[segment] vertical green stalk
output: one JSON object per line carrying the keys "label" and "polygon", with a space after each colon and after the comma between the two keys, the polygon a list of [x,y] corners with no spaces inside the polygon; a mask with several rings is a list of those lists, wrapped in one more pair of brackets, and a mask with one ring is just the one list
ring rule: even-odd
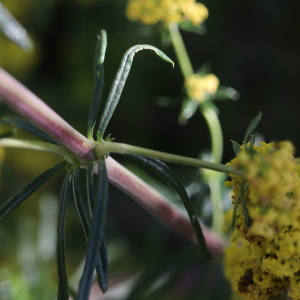
{"label": "vertical green stalk", "polygon": [[208,183],[210,191],[211,199],[213,207],[213,211],[214,211],[212,223],[212,228],[215,232],[222,233],[223,229],[224,216],[223,209],[220,199],[222,199],[222,193],[220,184],[220,180],[216,178],[209,178]]}
{"label": "vertical green stalk", "polygon": [[[216,113],[212,108],[205,105],[199,105],[200,110],[205,119],[209,129],[211,140],[211,150],[213,158],[213,162],[220,163],[222,159],[223,147],[223,138],[221,126],[218,117]],[[170,24],[169,29],[172,43],[184,78],[186,78],[194,73],[186,48],[183,41],[177,24]],[[218,185],[217,187],[215,178],[208,179],[208,183],[213,204],[213,205],[216,210],[214,210],[213,223],[213,227],[220,233],[221,228],[220,223],[223,218],[223,212],[220,208],[220,203],[222,202],[221,187],[221,182],[217,180]]]}
{"label": "vertical green stalk", "polygon": [[204,117],[209,129],[210,133],[211,141],[212,153],[214,161],[212,162],[217,163],[221,163],[223,151],[223,139],[222,130],[219,119],[215,110],[209,107],[204,105],[200,105],[200,110],[202,114]]}
{"label": "vertical green stalk", "polygon": [[177,25],[176,23],[172,23],[169,27],[169,29],[171,37],[171,41],[175,51],[182,73],[184,77],[185,78],[193,74],[194,72],[185,46]]}

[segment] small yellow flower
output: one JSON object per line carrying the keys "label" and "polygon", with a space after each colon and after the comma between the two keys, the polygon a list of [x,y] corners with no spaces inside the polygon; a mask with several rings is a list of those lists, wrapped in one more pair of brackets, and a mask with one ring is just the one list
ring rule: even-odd
{"label": "small yellow flower", "polygon": [[208,18],[208,10],[204,5],[193,0],[129,0],[126,9],[126,15],[129,20],[134,21],[138,21],[144,24],[149,25],[154,25],[159,22],[161,22],[167,26],[173,23],[179,23],[184,21],[188,21],[194,25],[199,25]]}
{"label": "small yellow flower", "polygon": [[185,81],[185,87],[187,94],[189,98],[197,101],[200,103],[204,101],[215,94],[219,86],[219,79],[213,74],[208,74],[204,76],[200,76],[196,74],[195,74],[188,76]]}
{"label": "small yellow flower", "polygon": [[[231,181],[226,183],[227,188],[232,186],[232,201],[237,205],[235,219],[236,228],[231,239],[232,243],[225,252],[225,275],[231,283],[233,291],[242,295],[247,299],[268,299],[273,295],[278,295],[283,291],[290,289],[289,295],[293,300],[300,299],[299,285],[300,256],[300,168],[293,156],[294,146],[289,142],[281,142],[277,144],[260,143],[260,146],[253,146],[254,152],[245,150],[251,145],[242,145],[240,153],[228,164],[241,171],[244,176],[231,175]],[[250,227],[246,227],[245,212],[240,195],[242,186],[247,188],[243,195],[244,203],[249,219]],[[255,259],[255,264],[251,266],[249,262],[251,258]],[[244,239],[243,247],[239,246],[241,238]],[[240,248],[238,255],[236,248]],[[232,255],[237,255],[234,259]]]}
{"label": "small yellow flower", "polygon": [[295,276],[295,277],[291,279],[290,283],[291,289],[288,295],[293,300],[295,300],[300,299],[300,276]]}

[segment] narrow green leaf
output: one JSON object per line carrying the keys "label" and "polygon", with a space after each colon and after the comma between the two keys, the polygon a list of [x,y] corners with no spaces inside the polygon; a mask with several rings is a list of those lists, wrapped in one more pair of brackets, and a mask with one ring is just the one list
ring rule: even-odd
{"label": "narrow green leaf", "polygon": [[191,118],[196,112],[199,105],[199,102],[196,101],[191,99],[185,99],[183,102],[181,111],[178,120],[181,125],[186,125],[187,122],[189,118]]}
{"label": "narrow green leaf", "polygon": [[15,126],[34,135],[51,143],[56,144],[57,144],[54,140],[45,134],[40,130],[32,124],[26,120],[16,116],[4,116],[0,118],[0,124],[7,125]]}
{"label": "narrow green leaf", "polygon": [[88,246],[84,268],[82,276],[80,280],[78,294],[78,300],[88,300],[94,271],[96,267],[97,262],[99,258],[99,250],[101,243],[105,221],[106,209],[107,204],[108,186],[108,181],[107,174],[104,157],[101,157],[98,162],[98,176],[95,200],[93,214],[91,230]]}
{"label": "narrow green leaf", "polygon": [[94,162],[93,161],[88,164],[87,169],[86,186],[87,184],[87,197],[90,217],[92,214],[94,206],[94,173],[93,169],[94,165]]}
{"label": "narrow green leaf", "polygon": [[210,258],[211,256],[206,246],[206,242],[201,228],[199,220],[194,210],[191,202],[188,196],[184,187],[181,183],[176,173],[165,164],[159,160],[150,158],[146,158],[139,156],[134,155],[130,155],[130,156],[143,163],[165,179],[174,189],[180,197],[187,211],[192,226],[200,248],[201,253]]}
{"label": "narrow green leaf", "polygon": [[239,144],[235,141],[231,140],[234,152],[236,156],[238,155],[241,150]]}
{"label": "narrow green leaf", "polygon": [[205,26],[201,25],[194,25],[191,23],[187,21],[185,22],[183,22],[179,23],[179,28],[185,31],[193,33],[201,34],[205,34],[206,30]]}
{"label": "narrow green leaf", "polygon": [[99,286],[101,289],[103,293],[107,291],[108,287],[108,267],[109,263],[107,250],[104,234],[102,234],[100,249],[100,257],[98,262],[96,266],[96,270],[98,281]]}
{"label": "narrow green leaf", "polygon": [[101,117],[97,136],[98,140],[102,139],[105,132],[107,126],[111,118],[118,103],[125,84],[130,71],[133,60],[134,55],[138,52],[145,49],[153,50],[160,58],[170,63],[174,66],[173,61],[161,51],[155,47],[148,45],[137,45],[130,48],[124,55],[117,73],[113,83],[107,100]]}
{"label": "narrow green leaf", "polygon": [[250,135],[249,140],[250,144],[250,148],[254,148],[253,147],[255,143],[255,136],[254,135]]}
{"label": "narrow green leaf", "polygon": [[87,135],[90,140],[94,139],[93,138],[93,132],[94,128],[97,118],[99,110],[103,88],[104,78],[104,63],[105,55],[107,44],[107,38],[106,31],[101,30],[99,36],[97,36],[98,40],[96,47],[95,59],[94,66],[95,64],[94,77],[95,85],[93,98],[89,113],[88,122],[88,130]]}
{"label": "narrow green leaf", "polygon": [[65,177],[63,182],[60,199],[59,206],[58,220],[57,227],[57,258],[58,280],[58,285],[57,300],[69,300],[69,294],[68,279],[66,270],[65,255],[65,234],[64,230],[65,224],[65,220],[67,204],[69,196],[70,187],[72,174],[68,172]]}
{"label": "narrow green leaf", "polygon": [[9,182],[13,185],[14,189],[16,192],[22,188],[20,184],[19,180],[12,170],[5,164],[3,162],[1,165],[2,171],[5,177],[7,178],[8,182]]}
{"label": "narrow green leaf", "polygon": [[31,182],[24,187],[16,194],[12,197],[0,207],[0,223],[15,209],[26,199],[34,192],[45,182],[53,175],[65,165],[64,161],[55,165],[44,172],[31,181]]}
{"label": "narrow green leaf", "polygon": [[0,1],[0,28],[6,36],[18,45],[25,50],[32,50],[33,46],[33,44],[26,31],[22,26],[12,15],[3,5]]}
{"label": "narrow green leaf", "polygon": [[214,96],[214,100],[233,100],[235,101],[239,99],[240,95],[240,94],[238,91],[231,87],[223,86],[219,86],[219,87]]}
{"label": "narrow green leaf", "polygon": [[[73,192],[76,206],[86,238],[88,241],[90,230],[90,222],[86,213],[79,185],[79,176],[80,168],[75,168],[73,175]],[[96,270],[98,279],[99,286],[104,293],[107,289],[108,285],[108,259],[106,245],[104,235],[102,235],[101,243],[99,251],[100,255],[99,254],[99,259],[96,266]]]}
{"label": "narrow green leaf", "polygon": [[86,213],[85,206],[84,208],[83,200],[80,189],[79,181],[80,167],[76,167],[74,171],[72,181],[73,192],[76,208],[82,225],[86,239],[88,240],[89,233],[90,229],[89,219]]}
{"label": "narrow green leaf", "polygon": [[259,114],[255,117],[254,117],[248,126],[247,130],[246,131],[244,139],[244,143],[247,144],[248,142],[248,140],[250,136],[255,129],[259,123],[262,117],[262,113],[260,111]]}
{"label": "narrow green leaf", "polygon": [[11,137],[12,136],[16,134],[17,133],[17,129],[14,128],[14,129],[6,131],[0,134],[0,139],[3,138]]}

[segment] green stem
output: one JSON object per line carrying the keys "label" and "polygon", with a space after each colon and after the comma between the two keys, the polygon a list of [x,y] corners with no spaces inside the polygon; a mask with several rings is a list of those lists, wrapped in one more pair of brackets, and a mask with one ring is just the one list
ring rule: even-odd
{"label": "green stem", "polygon": [[68,150],[63,147],[56,145],[44,142],[35,141],[29,140],[25,140],[6,138],[2,138],[4,139],[0,139],[0,147],[16,148],[23,149],[34,150],[50,152],[66,157],[69,161],[70,163],[74,164],[78,164],[78,162],[72,155]]}
{"label": "green stem", "polygon": [[238,175],[242,175],[240,172],[229,166],[213,163],[206,161],[198,159],[181,156],[162,152],[139,147],[121,143],[109,142],[101,142],[96,148],[95,153],[97,157],[105,155],[108,153],[112,153],[127,154],[137,155],[159,159],[163,161],[191,166],[208,169],[225,173],[229,173]]}
{"label": "green stem", "polygon": [[178,28],[178,26],[176,23],[172,23],[169,27],[169,29],[171,37],[172,44],[174,48],[180,67],[184,77],[185,78],[193,74],[194,72],[185,46]]}
{"label": "green stem", "polygon": [[219,119],[215,110],[211,108],[204,105],[200,105],[200,109],[204,117],[209,128],[211,139],[211,145],[213,158],[215,163],[221,163],[223,151],[223,138],[222,131]]}
{"label": "green stem", "polygon": [[211,178],[208,182],[213,208],[214,213],[213,216],[212,225],[212,229],[219,234],[221,234],[223,230],[223,225],[224,217],[223,208],[221,207],[222,201],[219,200],[222,199],[222,193],[219,180],[215,178]]}
{"label": "green stem", "polygon": [[[213,158],[213,162],[217,163],[217,164],[221,163],[223,151],[223,138],[221,126],[217,115],[215,111],[211,108],[204,105],[200,105],[200,110],[205,119],[208,126],[210,132],[211,142],[211,150]],[[169,28],[171,36],[172,43],[176,53],[182,73],[185,78],[194,73],[186,48],[183,41],[179,30],[177,24],[172,24]],[[222,233],[221,223],[224,217],[223,213],[219,207],[222,202],[221,189],[221,182],[219,181],[217,182],[212,178],[207,181],[211,191],[211,195],[213,203],[215,209],[213,219],[213,228],[217,230],[217,232]]]}

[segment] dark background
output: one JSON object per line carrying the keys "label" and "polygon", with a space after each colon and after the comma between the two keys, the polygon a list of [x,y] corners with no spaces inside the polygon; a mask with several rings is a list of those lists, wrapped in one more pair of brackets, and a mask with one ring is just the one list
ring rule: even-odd
{"label": "dark background", "polygon": [[[4,50],[12,43],[1,36],[0,45],[0,64],[27,86],[79,131],[85,135],[89,107],[93,93],[93,60],[96,36],[100,29],[105,29],[109,37],[105,63],[105,87],[103,96],[105,100],[122,57],[126,50],[136,44],[151,44],[161,49],[176,62],[174,69],[150,51],[142,51],[135,56],[134,62],[119,104],[107,130],[117,141],[177,154],[194,157],[210,146],[210,139],[204,119],[198,111],[185,127],[180,126],[177,121],[183,95],[183,79],[172,46],[162,46],[159,27],[148,27],[128,21],[124,13],[126,2],[121,0],[91,1],[27,1],[2,1],[30,33],[36,43],[35,54],[12,53]],[[224,164],[233,157],[230,139],[242,142],[247,124],[261,110],[263,118],[257,130],[265,141],[290,140],[300,149],[299,127],[300,123],[299,87],[300,47],[300,2],[284,0],[262,1],[212,0],[202,2],[208,7],[210,16],[205,24],[207,31],[204,35],[181,32],[195,71],[208,61],[212,65],[212,73],[217,75],[222,85],[234,87],[241,94],[238,101],[216,101],[224,136]],[[197,257],[196,250],[184,240],[172,234],[134,203],[115,188],[111,188],[107,230],[108,239],[123,238],[130,250],[122,261],[125,274],[144,268],[160,253],[162,260],[190,251]],[[38,155],[29,151],[8,150],[6,162],[18,176],[21,186],[56,161],[57,157],[44,154]],[[8,251],[16,244],[11,237],[15,234],[15,224],[21,220],[24,213],[35,216],[39,197],[50,190],[58,195],[63,171],[33,198],[30,204],[25,203],[6,223],[1,244],[6,244],[3,251],[3,261],[15,261],[14,252]],[[68,252],[73,259],[69,267],[72,271],[83,256],[83,236],[77,236],[81,229],[74,208],[71,203],[68,232],[69,240]],[[186,184],[197,177],[197,170],[173,166]],[[1,179],[1,202],[13,194],[13,186]],[[207,299],[219,299],[219,295],[213,287],[207,293]],[[115,156],[120,161],[133,168],[128,160]],[[212,274],[221,274],[212,268]],[[19,65],[14,65],[15,55]],[[145,171],[136,170],[144,176]],[[159,231],[162,237],[157,238]],[[157,184],[163,184],[155,179]]]}

